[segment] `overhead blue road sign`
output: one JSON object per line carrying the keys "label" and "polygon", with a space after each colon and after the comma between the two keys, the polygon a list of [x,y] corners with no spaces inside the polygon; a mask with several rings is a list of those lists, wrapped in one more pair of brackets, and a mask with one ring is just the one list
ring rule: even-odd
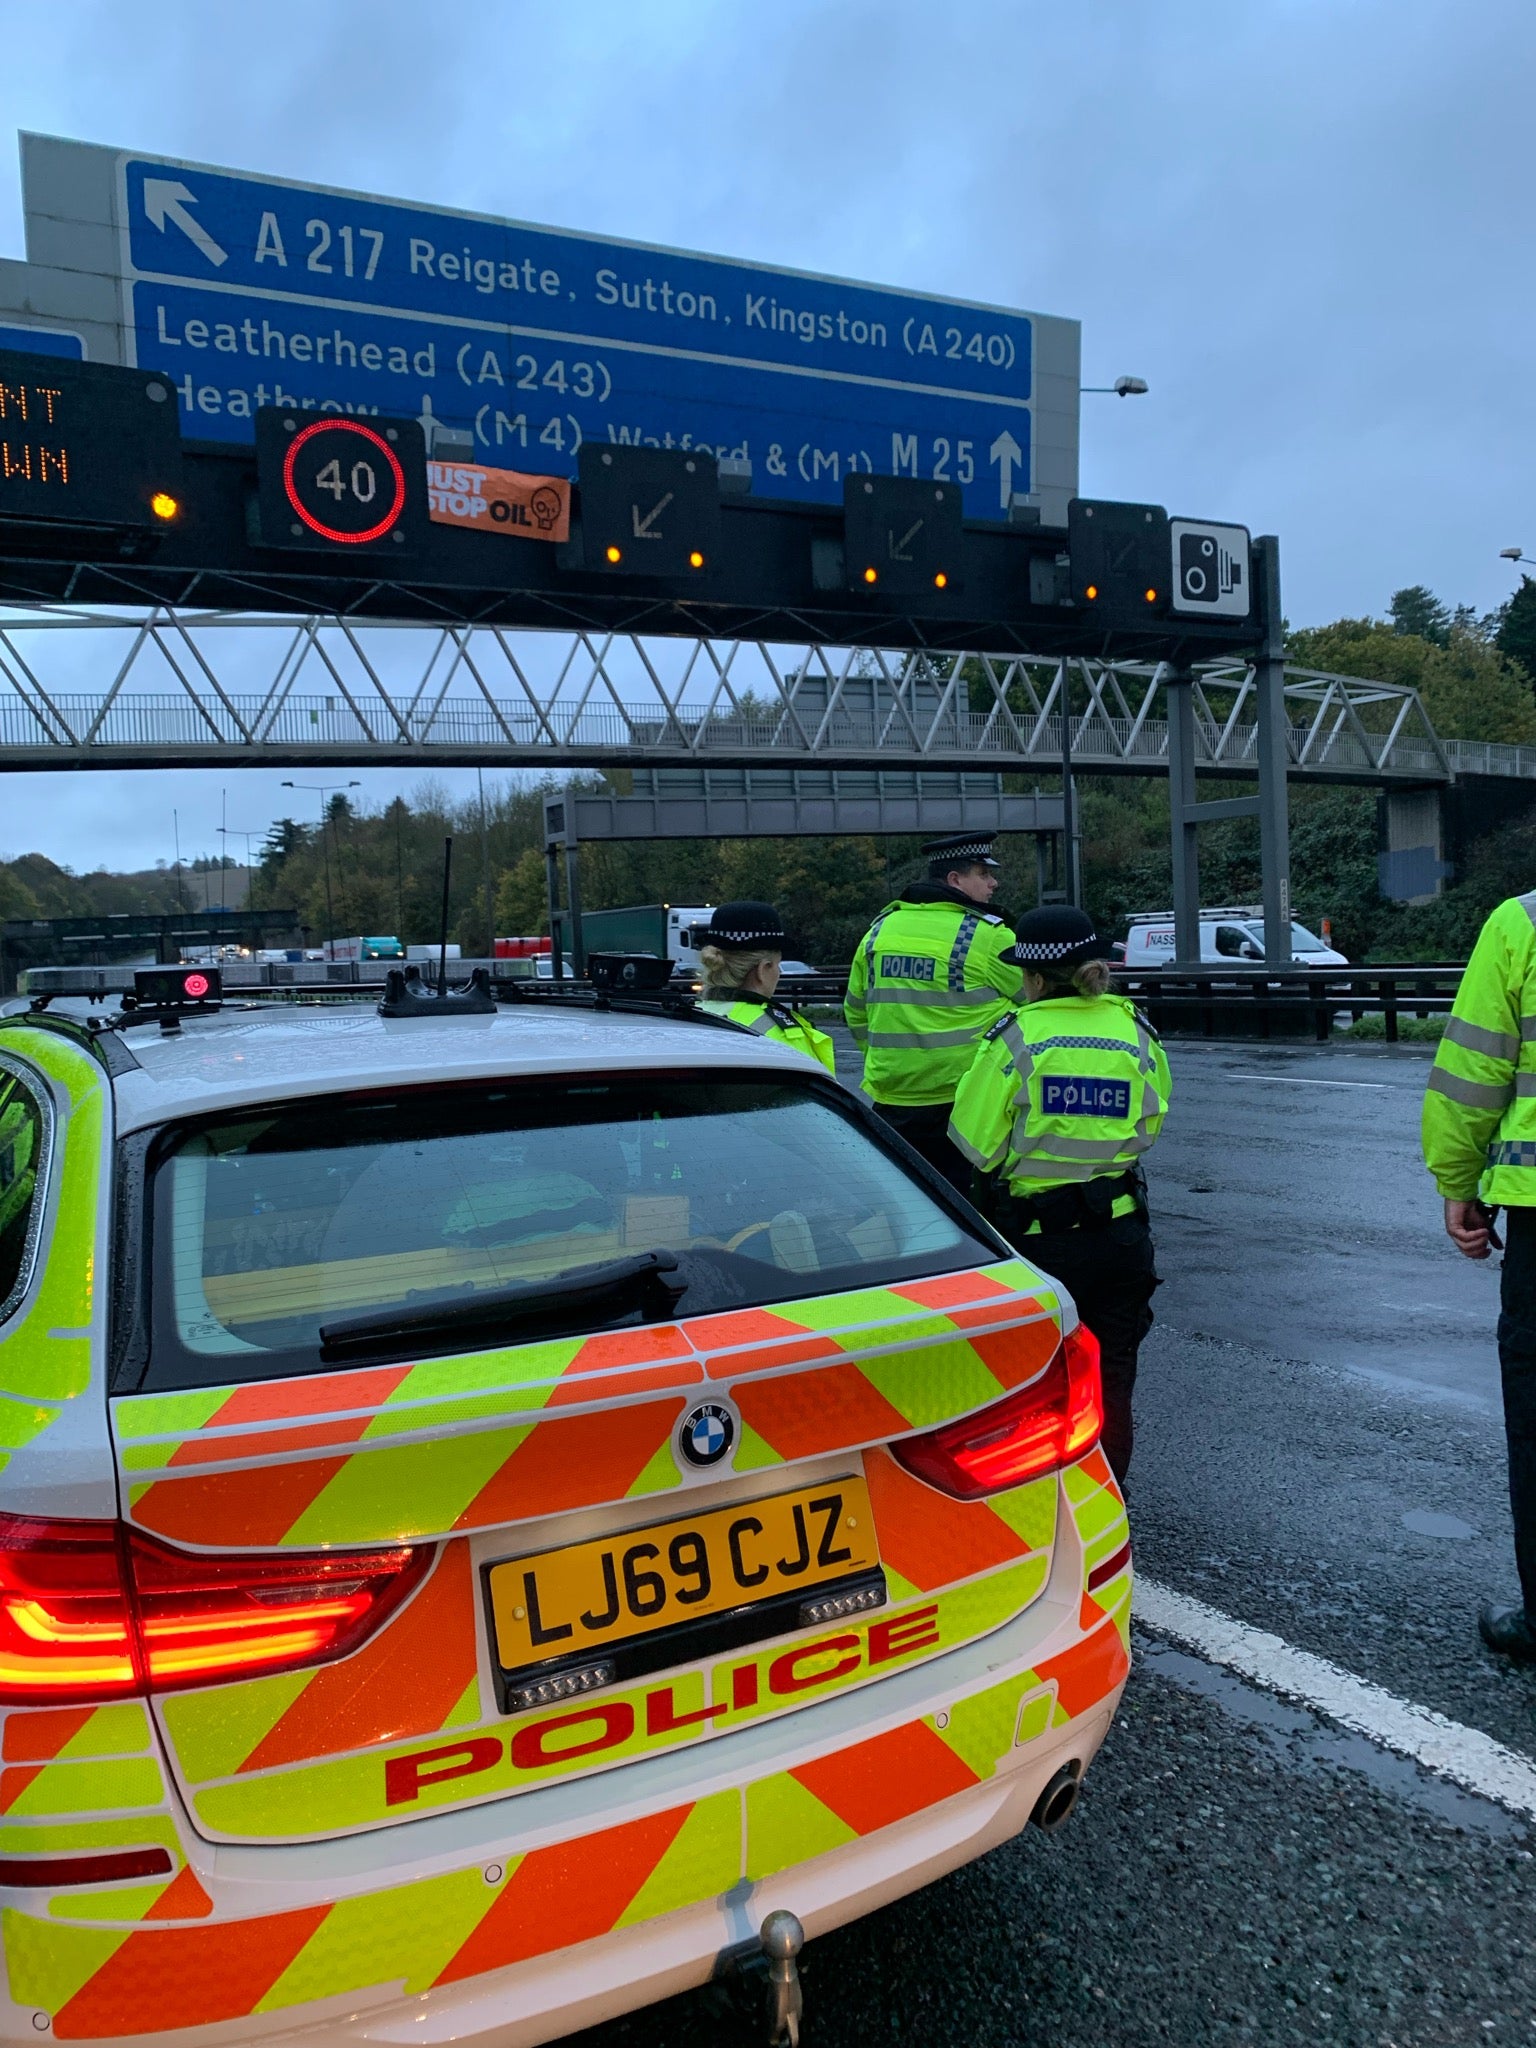
{"label": "overhead blue road sign", "polygon": [[24,352],[84,361],[86,353],[83,341],[78,334],[52,329],[0,322],[0,350]]}
{"label": "overhead blue road sign", "polygon": [[755,493],[841,503],[844,476],[872,472],[955,482],[970,516],[997,518],[1046,471],[1052,488],[1076,487],[1076,323],[859,284],[140,157],[120,157],[116,195],[130,360],[168,373],[179,391],[186,433],[248,441],[257,406],[408,416],[472,431],[480,456],[498,466],[571,474],[585,440],[705,450],[750,461]]}

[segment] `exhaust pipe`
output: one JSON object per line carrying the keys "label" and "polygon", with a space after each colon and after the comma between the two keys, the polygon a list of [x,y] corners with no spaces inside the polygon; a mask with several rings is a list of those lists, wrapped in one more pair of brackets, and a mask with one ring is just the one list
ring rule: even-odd
{"label": "exhaust pipe", "polygon": [[1030,1822],[1049,1834],[1059,1831],[1072,1816],[1079,1798],[1081,1765],[1075,1762],[1062,1767],[1053,1775],[1042,1790],[1030,1816]]}

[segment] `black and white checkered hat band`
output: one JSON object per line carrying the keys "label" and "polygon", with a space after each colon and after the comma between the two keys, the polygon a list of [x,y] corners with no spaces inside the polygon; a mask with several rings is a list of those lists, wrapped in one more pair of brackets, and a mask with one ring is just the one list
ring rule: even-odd
{"label": "black and white checkered hat band", "polygon": [[1095,938],[1028,943],[1018,941],[1010,951],[1011,956],[1021,963],[1029,961],[1050,962],[1062,961],[1069,957],[1090,958],[1100,942]]}
{"label": "black and white checkered hat band", "polygon": [[765,930],[722,930],[707,926],[694,928],[701,935],[699,943],[721,946],[746,946],[756,944],[782,945],[785,935],[781,929]]}
{"label": "black and white checkered hat band", "polygon": [[993,852],[993,841],[984,841],[947,847],[933,858],[941,861],[954,862],[991,859]]}

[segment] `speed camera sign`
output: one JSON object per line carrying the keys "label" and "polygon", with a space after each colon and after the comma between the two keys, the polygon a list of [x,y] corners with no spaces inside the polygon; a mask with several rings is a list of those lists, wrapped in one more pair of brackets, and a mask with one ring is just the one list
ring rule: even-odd
{"label": "speed camera sign", "polygon": [[1171,610],[1177,614],[1238,619],[1247,617],[1251,609],[1250,538],[1247,528],[1178,519],[1170,520],[1171,551]]}

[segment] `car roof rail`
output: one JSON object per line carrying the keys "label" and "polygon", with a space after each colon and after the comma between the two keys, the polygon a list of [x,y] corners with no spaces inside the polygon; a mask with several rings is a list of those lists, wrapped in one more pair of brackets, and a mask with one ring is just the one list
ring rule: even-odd
{"label": "car roof rail", "polygon": [[698,1007],[693,992],[665,986],[647,990],[623,991],[596,987],[580,982],[511,979],[497,983],[498,1003],[510,1007],[526,1006],[621,1012],[673,1019],[705,1027],[752,1035],[746,1026]]}

